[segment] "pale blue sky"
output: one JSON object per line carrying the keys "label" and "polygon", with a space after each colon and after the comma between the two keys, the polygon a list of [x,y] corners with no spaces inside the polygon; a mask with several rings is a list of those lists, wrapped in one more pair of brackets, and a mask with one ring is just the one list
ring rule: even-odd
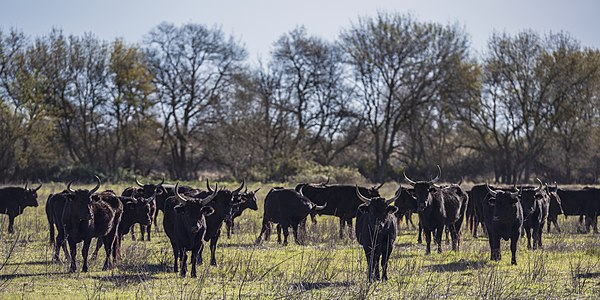
{"label": "pale blue sky", "polygon": [[600,1],[594,0],[549,1],[535,0],[445,0],[245,0],[169,0],[165,1],[151,0],[0,0],[0,28],[5,31],[13,27],[33,36],[46,34],[54,27],[62,29],[65,33],[79,35],[89,31],[102,39],[111,40],[119,36],[132,43],[141,42],[144,35],[161,22],[166,21],[177,25],[190,22],[208,25],[220,25],[226,34],[231,34],[244,44],[249,51],[249,58],[253,61],[260,57],[267,58],[272,45],[281,35],[293,29],[298,25],[304,25],[308,33],[330,40],[335,39],[342,28],[347,28],[361,16],[375,16],[378,10],[391,12],[412,13],[419,21],[433,21],[445,24],[459,22],[470,35],[473,49],[479,51],[483,49],[491,33],[505,31],[512,34],[525,29],[531,29],[541,33],[561,31],[569,32],[585,46],[600,48]]}

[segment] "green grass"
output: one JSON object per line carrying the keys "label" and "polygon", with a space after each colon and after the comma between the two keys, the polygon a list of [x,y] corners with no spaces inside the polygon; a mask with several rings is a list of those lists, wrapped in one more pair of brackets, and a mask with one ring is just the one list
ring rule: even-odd
{"label": "green grass", "polygon": [[[460,252],[452,252],[449,245],[443,244],[443,254],[424,255],[424,245],[416,244],[416,230],[407,230],[403,222],[390,263],[388,273],[390,281],[370,283],[366,281],[366,263],[363,251],[354,238],[338,240],[338,218],[319,216],[317,226],[309,225],[307,246],[297,246],[291,241],[287,248],[277,244],[275,235],[257,247],[254,242],[259,232],[262,215],[262,202],[271,185],[264,185],[259,194],[259,211],[246,211],[236,222],[238,233],[227,239],[224,227],[217,251],[218,268],[206,265],[199,266],[197,278],[181,278],[172,271],[173,258],[171,248],[162,228],[162,213],[159,217],[160,233],[153,233],[152,242],[132,242],[129,235],[124,238],[122,253],[124,257],[112,271],[101,271],[104,254],[102,249],[96,260],[91,261],[89,273],[68,273],[68,264],[51,263],[52,253],[48,241],[48,232],[44,206],[49,192],[58,192],[65,187],[61,184],[46,184],[39,193],[39,208],[28,208],[15,221],[15,234],[9,235],[6,230],[8,219],[4,214],[0,218],[0,299],[22,299],[59,298],[63,299],[102,298],[158,298],[162,299],[185,298],[200,298],[339,299],[460,298],[506,299],[510,298],[597,299],[600,294],[600,236],[592,234],[576,234],[576,218],[560,219],[564,234],[544,234],[544,250],[527,251],[524,239],[520,240],[517,256],[518,266],[511,266],[508,242],[502,242],[502,262],[489,261],[489,246],[486,238],[473,239],[463,228],[463,239]],[[391,196],[396,185],[384,185],[383,196]],[[124,185],[103,185],[101,189],[123,190]],[[210,260],[207,246],[203,254],[206,262]],[[81,267],[81,256],[78,252],[78,271]],[[249,188],[257,188],[259,184],[252,184]]]}

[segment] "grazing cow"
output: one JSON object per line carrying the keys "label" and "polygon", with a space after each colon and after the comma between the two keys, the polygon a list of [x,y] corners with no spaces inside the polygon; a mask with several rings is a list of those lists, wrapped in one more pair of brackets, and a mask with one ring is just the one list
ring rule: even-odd
{"label": "grazing cow", "polygon": [[382,280],[388,280],[387,273],[388,261],[391,255],[397,234],[396,219],[395,215],[397,208],[390,204],[398,199],[403,192],[400,187],[394,197],[388,200],[381,197],[369,198],[362,196],[357,186],[355,191],[358,198],[365,203],[358,207],[356,215],[357,218],[356,223],[355,232],[358,243],[362,245],[367,259],[367,275],[369,281],[380,279],[379,268],[379,264],[381,264],[382,274]]}
{"label": "grazing cow", "polygon": [[24,188],[16,187],[10,187],[0,188],[0,214],[7,214],[9,217],[8,232],[12,234],[14,231],[14,218],[23,213],[25,207],[38,207],[37,196],[37,191],[42,187],[41,183],[37,188],[29,188],[26,184]]}
{"label": "grazing cow", "polygon": [[197,258],[201,253],[203,246],[203,240],[207,226],[205,218],[214,212],[213,208],[206,205],[217,196],[217,192],[215,191],[205,198],[195,199],[180,195],[178,191],[178,184],[176,184],[174,189],[175,195],[166,199],[164,209],[164,215],[163,224],[165,232],[169,239],[173,250],[174,260],[174,272],[178,272],[178,262],[180,262],[180,276],[185,277],[187,269],[187,251],[191,251],[191,277],[196,277],[196,264]]}
{"label": "grazing cow", "polygon": [[[442,253],[441,243],[441,239],[444,226],[451,228],[458,219],[461,209],[461,202],[456,200],[456,197],[450,197],[445,201],[444,197],[450,191],[435,185],[441,175],[441,170],[438,165],[438,175],[429,181],[413,181],[404,174],[405,180],[414,187],[417,204],[417,209],[419,216],[419,224],[422,228],[424,232],[426,241],[426,255],[430,254],[431,235],[434,234],[435,243],[438,245],[438,253]],[[457,236],[453,234],[453,250],[457,250],[458,243]]]}
{"label": "grazing cow", "polygon": [[[232,209],[234,205],[234,199],[240,192],[244,186],[245,182],[243,180],[241,184],[236,190],[232,191],[224,189],[218,190],[216,196],[208,204],[214,209],[214,213],[206,216],[206,232],[203,239],[207,242],[210,242],[209,246],[211,253],[210,265],[216,266],[217,262],[215,253],[218,240],[220,236],[222,226],[225,220],[230,218],[232,213]],[[215,192],[210,187],[207,179],[207,187],[208,191],[204,191],[196,194],[193,197],[202,199]],[[203,248],[201,248],[198,257],[198,263],[203,264],[202,256]]]}
{"label": "grazing cow", "polygon": [[539,183],[539,187],[532,189],[522,189],[520,195],[523,212],[523,229],[527,236],[527,248],[532,249],[531,238],[533,235],[533,249],[542,248],[542,235],[544,226],[548,215],[549,199],[546,191],[542,189],[543,185],[541,181],[537,179]]}
{"label": "grazing cow", "polygon": [[488,187],[488,194],[483,201],[483,217],[486,230],[488,234],[491,253],[491,260],[501,261],[500,238],[511,241],[510,248],[512,253],[511,264],[517,265],[516,255],[517,245],[523,223],[523,209],[520,200],[519,192],[509,192],[501,190],[494,191]]}
{"label": "grazing cow", "polygon": [[[356,195],[355,190],[355,186],[351,185],[334,185],[312,184],[298,184],[294,190],[298,191],[303,188],[303,194],[314,203],[321,206],[327,203],[326,208],[315,213],[322,215],[338,216],[340,220],[340,227],[339,236],[341,240],[344,236],[344,229],[346,225],[349,231],[352,229],[352,219],[355,217],[357,208],[363,203]],[[373,198],[380,196],[378,191],[383,185],[383,183],[378,186],[369,188],[359,187],[360,193],[366,197]]]}
{"label": "grazing cow", "polygon": [[88,254],[92,238],[97,237],[102,238],[106,254],[106,258],[103,267],[104,271],[112,266],[111,254],[117,234],[117,229],[121,219],[123,207],[121,203],[114,193],[106,193],[99,196],[103,200],[93,200],[92,195],[97,191],[100,186],[100,180],[96,175],[97,185],[91,190],[82,189],[74,190],[71,189],[72,182],[67,183],[67,188],[68,194],[57,194],[57,198],[50,202],[52,206],[49,211],[52,215],[48,218],[51,226],[56,225],[58,232],[55,248],[55,259],[58,259],[59,247],[64,243],[64,237],[68,241],[71,258],[70,272],[76,272],[76,247],[79,242],[84,241],[82,252],[83,260],[82,272],[88,272]]}
{"label": "grazing cow", "polygon": [[319,206],[312,202],[310,199],[303,195],[302,187],[299,192],[291,189],[282,189],[272,188],[265,198],[263,219],[261,231],[256,240],[256,244],[260,243],[263,234],[267,233],[266,240],[270,232],[271,223],[278,223],[278,243],[281,243],[281,238],[279,234],[279,228],[283,229],[284,238],[283,245],[287,245],[289,230],[292,226],[295,242],[301,246],[302,242],[298,237],[298,225],[313,211],[319,211],[325,208],[327,204]]}
{"label": "grazing cow", "polygon": [[[155,203],[155,199],[156,194],[152,194],[150,198],[144,198],[140,195],[136,195],[133,197],[123,196],[117,197],[123,206],[123,211],[121,221],[118,226],[117,237],[115,241],[112,254],[115,262],[120,258],[120,246],[124,235],[128,233],[130,229],[133,230],[133,225],[136,224],[147,225],[151,224],[153,215],[152,203]],[[102,244],[102,240],[98,238],[96,248],[91,256],[95,258]]]}
{"label": "grazing cow", "polygon": [[[596,204],[600,202],[596,199],[600,198],[600,190],[596,189],[585,188],[580,190],[570,190],[558,189],[557,193],[561,200],[561,205],[565,216],[580,216],[580,222],[577,231],[581,233],[587,233],[589,230],[589,225],[594,226],[594,229],[597,233],[597,225],[593,222],[594,216],[598,214],[598,211],[594,208]],[[586,216],[586,224],[582,227],[583,216]]]}
{"label": "grazing cow", "polygon": [[234,222],[235,218],[241,216],[244,210],[249,209],[256,211],[258,209],[256,195],[260,188],[250,192],[247,192],[247,187],[244,192],[237,195],[234,200],[234,204],[230,218],[225,219],[225,223],[227,230],[227,238],[230,238],[234,231]]}
{"label": "grazing cow", "polygon": [[554,181],[555,185],[554,189],[550,189],[546,184],[546,191],[548,194],[550,200],[548,213],[547,232],[550,233],[551,226],[552,222],[559,233],[562,232],[558,223],[558,215],[564,214],[562,207],[562,202],[557,192],[558,190],[558,185]]}

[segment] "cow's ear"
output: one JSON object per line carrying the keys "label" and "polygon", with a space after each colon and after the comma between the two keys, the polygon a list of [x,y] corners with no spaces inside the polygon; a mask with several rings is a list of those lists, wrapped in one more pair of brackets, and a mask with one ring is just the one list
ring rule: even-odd
{"label": "cow's ear", "polygon": [[394,206],[395,205],[391,205],[386,208],[386,212],[389,214],[394,214],[398,211],[398,207]]}
{"label": "cow's ear", "polygon": [[210,206],[205,206],[201,208],[201,213],[205,215],[205,216],[209,216],[214,213],[214,209]]}
{"label": "cow's ear", "polygon": [[496,198],[494,197],[491,197],[487,198],[487,201],[490,206],[495,206],[496,200]]}
{"label": "cow's ear", "polygon": [[437,188],[433,187],[430,187],[429,189],[429,193],[433,193],[437,191]]}
{"label": "cow's ear", "polygon": [[91,194],[91,200],[95,202],[100,200],[100,198],[97,194],[93,194],[92,196]]}
{"label": "cow's ear", "polygon": [[174,209],[177,214],[183,214],[185,210],[185,205],[183,204],[179,204],[175,206]]}
{"label": "cow's ear", "polygon": [[369,207],[368,209],[368,205],[363,204],[359,206],[358,209],[361,213],[365,214],[368,213]]}

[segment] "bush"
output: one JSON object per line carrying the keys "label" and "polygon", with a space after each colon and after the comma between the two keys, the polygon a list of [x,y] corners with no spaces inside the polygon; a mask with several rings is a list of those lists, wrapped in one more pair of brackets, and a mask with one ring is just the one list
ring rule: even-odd
{"label": "bush", "polygon": [[354,184],[363,184],[369,181],[361,175],[358,169],[349,167],[329,166],[325,166],[312,162],[307,162],[299,169],[298,173],[290,178],[290,181],[298,183],[305,182],[315,183],[326,182],[329,178],[329,183]]}

